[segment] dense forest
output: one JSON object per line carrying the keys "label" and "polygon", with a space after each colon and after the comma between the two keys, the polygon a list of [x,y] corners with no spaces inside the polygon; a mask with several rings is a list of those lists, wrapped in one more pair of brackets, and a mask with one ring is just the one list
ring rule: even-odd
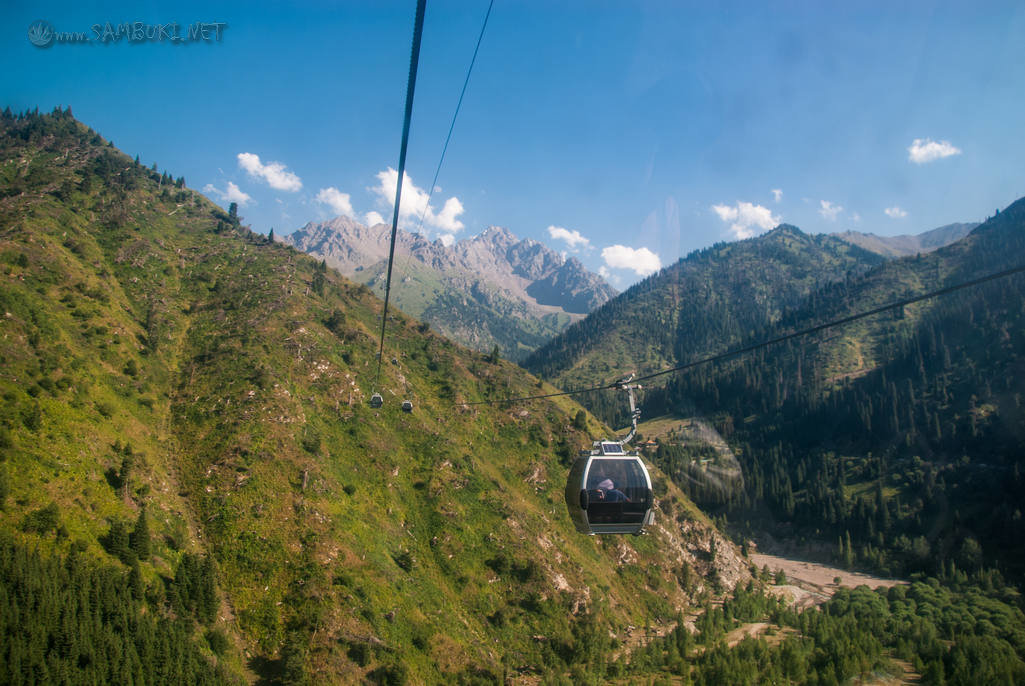
{"label": "dense forest", "polygon": [[[183,558],[174,577],[145,583],[136,557],[127,571],[111,566],[99,566],[76,545],[63,557],[43,554],[5,532],[0,537],[0,633],[4,638],[0,653],[0,682],[14,685],[95,683],[142,684],[208,684],[241,683],[229,671],[218,668],[214,656],[225,653],[230,643],[221,630],[211,626],[216,612],[213,575],[209,561],[188,555]],[[204,648],[192,637],[199,632]]]}
{"label": "dense forest", "polygon": [[[893,658],[906,661],[927,685],[1015,684],[1025,677],[1025,616],[1016,604],[1017,591],[993,585],[993,576],[981,575],[972,580],[927,578],[907,585],[873,591],[865,587],[839,590],[825,605],[799,612],[752,584],[738,590],[719,607],[708,606],[696,621],[695,632],[679,628],[632,655],[627,673],[684,676],[683,682],[697,685],[787,683],[830,686],[857,681],[902,676]],[[724,639],[735,628],[751,622],[769,622],[771,633],[757,640],[747,637],[732,645]],[[617,674],[618,665],[611,665],[610,674]]]}
{"label": "dense forest", "polygon": [[[737,361],[676,376],[667,386],[647,395],[646,412],[696,412],[709,416],[739,456],[744,476],[743,489],[702,489],[700,485],[688,487],[692,496],[736,522],[783,534],[832,542],[836,560],[894,574],[999,565],[1019,580],[1025,568],[1021,506],[1023,491],[1022,368],[1025,344],[1025,279],[1012,277],[876,316],[872,319],[762,350]],[[961,243],[931,254],[890,263],[862,277],[825,288],[760,336],[766,339],[932,288],[947,286],[1010,266],[1025,255],[1025,202],[1019,201],[987,222]],[[695,468],[685,448],[667,446],[657,458],[667,470],[682,476]]]}

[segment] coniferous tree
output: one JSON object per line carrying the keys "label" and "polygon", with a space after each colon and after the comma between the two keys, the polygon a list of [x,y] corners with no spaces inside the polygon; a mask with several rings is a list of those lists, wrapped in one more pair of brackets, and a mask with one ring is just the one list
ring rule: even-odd
{"label": "coniferous tree", "polygon": [[112,555],[123,561],[129,560],[131,549],[129,543],[129,534],[123,523],[119,518],[111,520],[110,528],[107,535],[103,541],[105,549]]}
{"label": "coniferous tree", "polygon": [[137,520],[135,526],[130,535],[130,547],[139,559],[145,561],[150,557],[151,551],[151,537],[148,524],[147,512],[145,506],[141,510]]}
{"label": "coniferous tree", "polygon": [[118,475],[122,492],[122,496],[126,501],[130,497],[131,489],[130,487],[132,472],[134,465],[134,457],[130,445],[126,445],[123,450],[124,454],[120,470]]}

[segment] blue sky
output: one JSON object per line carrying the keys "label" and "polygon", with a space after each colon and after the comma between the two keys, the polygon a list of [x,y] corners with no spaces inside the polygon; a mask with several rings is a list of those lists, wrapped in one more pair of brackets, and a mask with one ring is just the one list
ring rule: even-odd
{"label": "blue sky", "polygon": [[[916,233],[955,221],[979,221],[1025,194],[1025,4],[1018,2],[533,2],[497,0],[424,226],[429,237],[459,241],[495,223],[577,257],[620,289],[697,248],[762,232],[781,221],[812,233],[855,230],[887,235]],[[0,92],[13,110],[71,105],[76,116],[145,164],[155,163],[225,206],[234,197],[254,231],[284,233],[343,212],[363,222],[378,216],[390,220],[407,75],[414,2],[208,2],[6,3],[0,11]],[[487,0],[428,1],[404,191],[405,225],[415,229],[487,7]],[[137,21],[152,25],[226,22],[221,39],[181,44],[95,40],[91,26]],[[93,42],[37,48],[28,41],[29,25],[45,19],[56,31],[84,32]]]}

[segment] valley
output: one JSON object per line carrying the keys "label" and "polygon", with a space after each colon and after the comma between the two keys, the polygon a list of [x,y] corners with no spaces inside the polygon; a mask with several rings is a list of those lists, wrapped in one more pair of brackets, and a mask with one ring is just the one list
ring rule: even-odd
{"label": "valley", "polygon": [[[1015,683],[1025,679],[1025,615],[1022,611],[1020,369],[1025,353],[1025,285],[1019,277],[883,315],[805,342],[783,345],[644,387],[639,441],[652,474],[656,520],[641,537],[592,537],[575,534],[565,504],[565,476],[578,450],[625,422],[622,396],[559,396],[559,384],[607,381],[620,369],[649,371],[724,350],[1014,264],[1024,252],[1025,204],[1016,202],[951,245],[897,261],[785,225],[756,238],[702,250],[598,307],[525,362],[538,376],[489,351],[462,346],[400,310],[388,318],[385,354],[376,364],[383,305],[368,286],[348,280],[325,261],[258,234],[169,173],[132,160],[65,110],[0,117],[0,362],[0,616],[2,680],[11,683],[616,683],[847,683],[910,666],[924,684]],[[746,550],[762,534],[822,550],[831,567]]]}

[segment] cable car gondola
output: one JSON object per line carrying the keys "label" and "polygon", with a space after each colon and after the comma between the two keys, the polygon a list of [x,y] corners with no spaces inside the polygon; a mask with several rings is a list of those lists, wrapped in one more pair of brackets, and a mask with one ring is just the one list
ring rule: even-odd
{"label": "cable car gondola", "polygon": [[636,451],[627,451],[627,445],[635,434],[640,413],[635,404],[633,390],[636,386],[628,385],[632,375],[618,384],[619,389],[628,391],[631,405],[632,429],[625,439],[595,441],[590,451],[582,451],[569,472],[565,495],[570,517],[579,532],[589,534],[641,534],[645,526],[652,524],[654,500],[650,476],[641,458]]}
{"label": "cable car gondola", "polygon": [[382,407],[383,403],[383,399],[380,394],[375,392],[372,395],[369,402],[370,406],[375,409]]}

